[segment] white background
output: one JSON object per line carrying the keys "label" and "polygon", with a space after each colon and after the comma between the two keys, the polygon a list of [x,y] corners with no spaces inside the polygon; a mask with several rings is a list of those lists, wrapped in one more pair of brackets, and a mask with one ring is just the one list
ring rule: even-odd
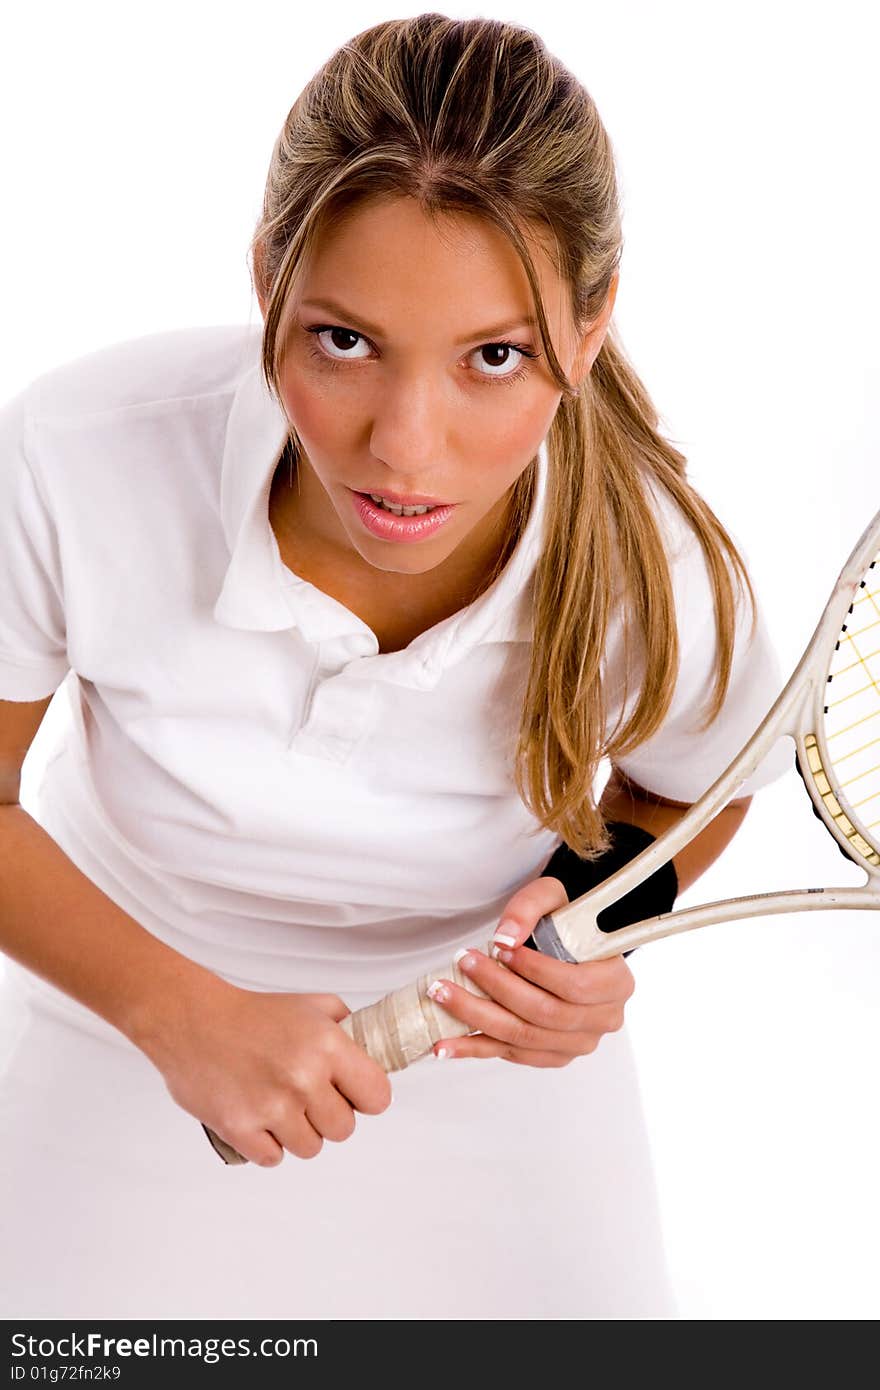
{"label": "white background", "polygon": [[[517,4],[443,7],[445,15],[490,15],[532,27],[592,93],[614,145],[623,193],[625,244],[615,318],[623,343],[661,413],[664,429],[690,459],[690,476],[743,548],[788,676],[810,635],[843,559],[880,503],[880,397],[877,147],[880,132],[872,7],[866,3],[643,3]],[[160,1],[142,6],[80,2],[75,6],[31,2],[4,16],[4,79],[0,87],[4,209],[1,268],[0,398],[7,399],[40,371],[123,338],[197,324],[260,322],[245,259],[273,142],[301,85],[342,41],[381,20],[421,9],[337,3],[323,13],[269,0],[233,5]],[[654,1145],[668,1249],[685,1319],[873,1319],[880,1313],[877,1084],[880,924],[869,912],[782,915],[713,927],[644,948],[632,961],[639,985],[628,1009]],[[678,905],[772,888],[862,882],[816,821],[794,771],[756,797],[739,836]],[[25,766],[22,800],[27,807],[58,712],[53,705]]]}

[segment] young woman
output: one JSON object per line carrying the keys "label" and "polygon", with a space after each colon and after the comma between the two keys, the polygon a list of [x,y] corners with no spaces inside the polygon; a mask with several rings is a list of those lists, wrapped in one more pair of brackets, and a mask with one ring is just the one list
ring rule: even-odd
{"label": "young woman", "polygon": [[[5,1317],[646,1318],[674,1316],[634,1065],[622,1019],[635,979],[626,959],[568,965],[525,947],[537,920],[582,890],[568,870],[605,877],[628,828],[646,844],[709,786],[772,702],[780,676],[741,556],[658,428],[658,416],[612,330],[622,234],[611,144],[588,94],[532,32],[499,21],[426,15],[375,25],[336,52],[295,101],[276,143],[251,251],[262,326],[179,330],[116,345],[42,375],[6,406],[0,419],[0,947],[7,957],[0,1050],[0,1239]],[[443,1006],[470,1031],[439,1042],[434,1057],[390,1077],[338,1027],[345,1016],[499,929],[506,958],[470,952],[481,997],[453,986]],[[751,795],[788,765],[774,756],[651,888],[663,908],[716,858],[739,826]],[[71,719],[40,784],[38,819],[18,804],[21,762],[53,695],[63,684]],[[251,1160],[240,1168],[219,1164],[199,1120]]]}

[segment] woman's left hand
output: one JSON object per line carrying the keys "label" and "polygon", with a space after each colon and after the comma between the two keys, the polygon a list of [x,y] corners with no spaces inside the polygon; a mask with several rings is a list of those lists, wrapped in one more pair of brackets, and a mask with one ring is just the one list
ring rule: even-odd
{"label": "woman's left hand", "polygon": [[530,936],[541,917],[565,906],[569,900],[561,881],[547,875],[527,883],[507,902],[498,930],[515,939],[515,946],[494,948],[510,956],[495,959],[472,947],[457,965],[491,997],[484,999],[444,978],[438,982],[448,988],[448,998],[433,996],[438,1004],[478,1033],[438,1040],[432,1050],[436,1057],[444,1050],[447,1058],[498,1057],[511,1062],[538,1067],[562,1067],[577,1057],[594,1052],[604,1034],[621,1029],[624,1019],[624,1007],[636,987],[632,972],[622,955],[598,961],[569,963],[542,954],[521,944]]}

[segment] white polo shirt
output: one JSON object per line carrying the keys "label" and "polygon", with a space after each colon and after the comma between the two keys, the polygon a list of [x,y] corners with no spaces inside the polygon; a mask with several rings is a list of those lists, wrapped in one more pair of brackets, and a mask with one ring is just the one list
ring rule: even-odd
{"label": "white polo shirt", "polygon": [[[169,331],[114,345],[40,375],[0,411],[0,699],[36,701],[62,685],[70,720],[39,787],[39,820],[85,874],[159,938],[235,983],[251,988],[384,993],[448,958],[458,946],[488,940],[511,893],[541,873],[560,837],[539,827],[513,786],[512,756],[529,656],[532,580],[542,544],[547,460],[541,445],[537,492],[526,532],[495,585],[468,606],[419,635],[402,651],[380,654],[374,632],[345,606],[284,566],[268,518],[269,489],[288,428],[259,371],[262,324]],[[712,783],[767,711],[781,687],[781,673],[762,618],[750,648],[740,628],[730,689],[720,718],[704,733],[695,732],[713,679],[714,619],[709,578],[696,537],[658,494],[672,561],[681,639],[681,667],[672,707],[659,733],[618,765],[637,782],[674,800],[693,801]],[[745,796],[792,766],[791,744],[782,739],[741,789]],[[609,634],[605,676],[612,694],[624,686],[620,615]]]}

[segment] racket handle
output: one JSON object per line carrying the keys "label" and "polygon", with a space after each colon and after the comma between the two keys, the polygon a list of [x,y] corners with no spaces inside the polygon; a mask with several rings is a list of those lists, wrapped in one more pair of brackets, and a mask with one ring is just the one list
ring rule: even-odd
{"label": "racket handle", "polygon": [[[426,994],[430,983],[440,977],[447,978],[476,996],[486,998],[486,993],[453,963],[423,975],[416,981],[347,1016],[339,1025],[387,1072],[399,1071],[426,1056],[440,1038],[460,1036],[470,1031],[468,1025],[447,1012]],[[563,945],[549,915],[540,919],[533,933],[523,944],[542,953],[570,962],[575,960]],[[482,948],[490,956],[495,942],[491,940]]]}
{"label": "racket handle", "polygon": [[226,1164],[231,1165],[245,1164],[250,1161],[241,1154],[232,1146],[228,1144],[202,1122],[202,1127],[212,1146]]}
{"label": "racket handle", "polygon": [[[446,1011],[427,995],[427,989],[436,978],[446,978],[480,998],[489,997],[474,981],[463,974],[454,962],[422,975],[415,981],[348,1015],[339,1025],[387,1072],[399,1071],[426,1056],[440,1038],[460,1036],[470,1031],[469,1025]],[[485,954],[491,955],[494,943],[491,939],[482,948]]]}
{"label": "racket handle", "polygon": [[[440,1038],[463,1035],[469,1031],[469,1025],[443,1010],[442,1006],[427,996],[427,990],[432,981],[440,977],[447,978],[482,999],[488,996],[474,981],[463,974],[454,962],[423,975],[414,983],[399,989],[375,1002],[346,1016],[340,1024],[346,1033],[389,1073],[403,1069],[426,1055]],[[242,1164],[249,1161],[202,1122],[202,1126],[211,1145],[226,1164]],[[494,943],[490,939],[483,949],[490,955]]]}

